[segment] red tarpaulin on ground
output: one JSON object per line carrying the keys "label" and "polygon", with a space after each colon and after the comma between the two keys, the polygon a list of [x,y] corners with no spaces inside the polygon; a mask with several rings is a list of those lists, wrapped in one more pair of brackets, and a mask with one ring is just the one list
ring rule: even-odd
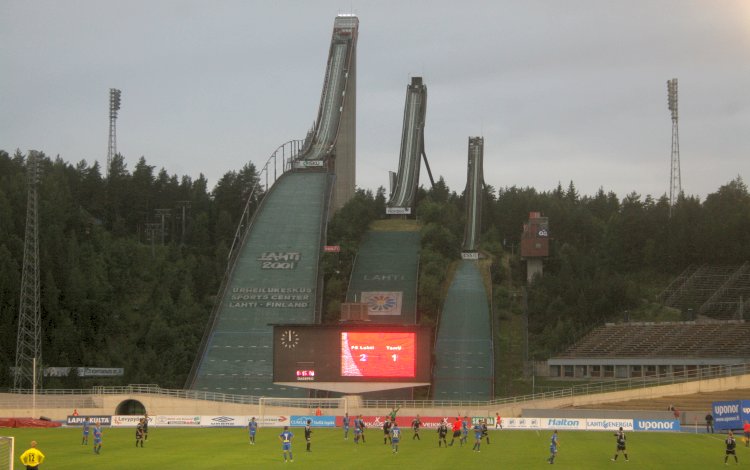
{"label": "red tarpaulin on ground", "polygon": [[27,428],[45,428],[60,427],[62,423],[50,421],[31,418],[0,418],[0,427]]}

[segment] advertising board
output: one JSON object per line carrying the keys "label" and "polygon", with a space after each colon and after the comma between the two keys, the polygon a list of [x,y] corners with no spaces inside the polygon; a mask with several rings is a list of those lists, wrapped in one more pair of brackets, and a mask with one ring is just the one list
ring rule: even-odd
{"label": "advertising board", "polygon": [[674,420],[652,419],[648,420],[642,419],[634,419],[634,431],[659,431],[663,432],[676,431],[681,431],[681,428],[679,420]]}
{"label": "advertising board", "polygon": [[621,426],[624,431],[633,431],[633,419],[586,419],[586,429],[589,431],[617,431]]}
{"label": "advertising board", "polygon": [[577,418],[540,418],[541,429],[562,430],[586,430],[586,420]]}
{"label": "advertising board", "polygon": [[720,430],[743,429],[744,420],[750,422],[750,400],[736,400],[732,401],[721,401],[712,403],[712,414],[714,418],[714,425],[715,429]]}
{"label": "advertising board", "polygon": [[248,416],[222,416],[200,416],[200,427],[243,427],[247,426],[248,420]]}
{"label": "advertising board", "polygon": [[541,428],[541,422],[543,418],[503,418],[502,422],[503,426],[503,429],[518,430],[528,430],[530,429],[535,430]]}
{"label": "advertising board", "polygon": [[[111,424],[112,427],[136,427],[143,415],[117,415],[113,416],[112,415]],[[149,426],[155,425],[155,417],[149,415],[148,422]]]}
{"label": "advertising board", "polygon": [[155,421],[155,425],[161,427],[199,427],[201,424],[201,416],[189,415],[157,415]]}
{"label": "advertising board", "polygon": [[292,415],[290,419],[290,426],[297,427],[305,427],[309,419],[312,427],[336,427],[336,416],[326,416],[304,415]]}
{"label": "advertising board", "polygon": [[83,424],[84,420],[88,419],[91,424],[99,423],[104,426],[110,426],[112,423],[112,415],[77,415],[79,416],[68,415],[65,423],[69,426],[80,426]]}

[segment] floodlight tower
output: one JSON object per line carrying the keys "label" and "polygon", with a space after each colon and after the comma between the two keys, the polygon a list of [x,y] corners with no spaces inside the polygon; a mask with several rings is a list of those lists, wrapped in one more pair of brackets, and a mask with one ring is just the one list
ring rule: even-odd
{"label": "floodlight tower", "polygon": [[109,137],[108,144],[107,165],[106,174],[109,175],[109,171],[113,157],[117,154],[116,143],[116,124],[117,114],[120,108],[121,96],[121,90],[112,88],[110,89],[109,110]]}
{"label": "floodlight tower", "polygon": [[667,81],[668,93],[668,107],[671,112],[672,128],[671,163],[670,176],[670,204],[669,215],[671,216],[673,207],[676,203],[679,196],[682,191],[681,184],[680,158],[679,151],[678,114],[678,82],[677,77]]}
{"label": "floodlight tower", "polygon": [[30,151],[27,160],[27,206],[21,286],[14,378],[14,389],[30,389],[36,386],[36,378],[40,376],[38,372],[41,368],[41,332],[40,309],[40,284],[38,250],[38,238],[37,185],[40,174],[40,154],[35,151]]}

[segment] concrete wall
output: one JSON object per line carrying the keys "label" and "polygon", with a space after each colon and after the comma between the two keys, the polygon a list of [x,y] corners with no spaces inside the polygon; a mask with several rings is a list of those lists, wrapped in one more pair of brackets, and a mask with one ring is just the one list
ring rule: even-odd
{"label": "concrete wall", "polygon": [[[64,420],[76,407],[80,415],[114,415],[118,405],[126,400],[136,400],[143,404],[150,415],[265,415],[299,415],[310,414],[313,410],[305,408],[275,407],[265,407],[261,410],[260,405],[242,405],[229,403],[175,398],[145,394],[76,396],[74,401],[69,397],[62,397],[68,402],[62,403],[58,397],[54,405],[44,406],[45,401],[40,396],[37,408],[33,410],[30,396],[0,394],[0,417],[32,417],[45,416],[55,420]],[[537,413],[529,410],[551,410],[575,406],[580,407],[588,405],[619,402],[637,399],[649,399],[661,397],[750,388],[750,375],[745,375],[632,390],[525,402],[499,406],[466,406],[423,408],[401,408],[399,415],[445,416],[450,417],[458,415],[493,416],[497,413],[504,417],[518,417],[525,413]],[[347,397],[345,409],[323,409],[323,414],[341,414],[387,415],[391,408],[363,408],[359,397]],[[696,418],[701,425],[704,413],[683,413],[681,419],[683,423],[692,424]],[[78,402],[89,406],[75,406]],[[562,410],[557,413],[568,413]]]}

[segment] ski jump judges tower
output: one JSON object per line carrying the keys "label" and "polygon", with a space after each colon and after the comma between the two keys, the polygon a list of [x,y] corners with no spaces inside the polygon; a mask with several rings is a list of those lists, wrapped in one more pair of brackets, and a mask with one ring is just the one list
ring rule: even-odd
{"label": "ski jump judges tower", "polygon": [[283,173],[267,191],[232,257],[186,385],[188,389],[234,394],[298,397],[307,396],[307,390],[273,383],[273,325],[310,325],[320,323],[322,304],[322,276],[319,267],[329,213],[344,204],[354,194],[355,150],[355,66],[358,18],[351,15],[340,15],[335,19],[319,110],[314,124],[299,152],[292,157],[291,170]]}

